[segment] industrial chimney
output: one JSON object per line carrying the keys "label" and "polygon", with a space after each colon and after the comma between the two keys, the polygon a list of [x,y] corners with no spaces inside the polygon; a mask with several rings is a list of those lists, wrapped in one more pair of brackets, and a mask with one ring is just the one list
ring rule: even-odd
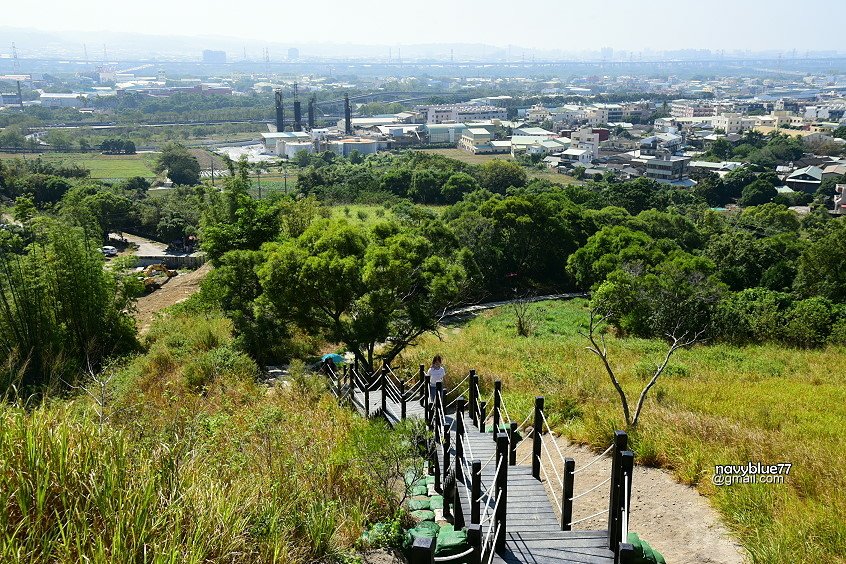
{"label": "industrial chimney", "polygon": [[307,113],[308,111],[308,118],[307,116],[309,130],[313,130],[315,123],[315,106],[316,98],[313,96],[309,99]]}
{"label": "industrial chimney", "polygon": [[349,99],[349,95],[345,93],[344,100],[345,124],[345,134],[350,135],[352,134],[351,109]]}
{"label": "industrial chimney", "polygon": [[283,99],[283,95],[281,90],[275,90],[275,102],[276,120],[276,124],[277,132],[284,132],[284,116]]}
{"label": "industrial chimney", "polygon": [[301,112],[301,103],[298,99],[294,101],[294,124],[293,129],[298,132],[302,131]]}

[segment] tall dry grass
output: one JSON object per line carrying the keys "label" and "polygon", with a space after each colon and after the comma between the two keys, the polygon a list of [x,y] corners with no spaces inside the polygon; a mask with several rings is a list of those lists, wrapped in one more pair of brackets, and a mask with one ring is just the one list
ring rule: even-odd
{"label": "tall dry grass", "polygon": [[[647,401],[638,429],[630,437],[638,462],[670,469],[682,483],[690,484],[709,497],[745,547],[751,563],[846,562],[846,488],[842,473],[846,457],[846,386],[843,382],[846,348],[792,349],[777,345],[739,347],[707,344],[678,352]],[[588,341],[577,332],[586,326],[588,315],[585,301],[534,304],[537,328],[531,337],[517,337],[514,315],[506,308],[488,312],[465,325],[444,328],[440,339],[432,336],[407,353],[404,361],[411,366],[427,362],[436,352],[443,355],[450,377],[458,378],[474,367],[482,377],[484,395],[490,394],[493,379],[501,379],[510,416],[521,422],[531,410],[534,396],[544,394],[551,424],[574,441],[600,448],[609,443],[612,431],[625,425],[618,399],[599,361],[585,348]],[[666,348],[662,342],[641,339],[609,337],[608,346],[613,366],[630,398],[641,392],[652,365]],[[748,462],[772,463],[793,462],[793,468],[783,485],[738,485],[716,488],[710,480],[715,464]]]}

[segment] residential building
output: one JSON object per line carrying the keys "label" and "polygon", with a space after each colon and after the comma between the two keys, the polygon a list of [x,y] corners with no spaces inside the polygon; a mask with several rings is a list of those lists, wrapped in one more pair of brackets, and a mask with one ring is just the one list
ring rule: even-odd
{"label": "residential building", "polygon": [[671,103],[670,111],[671,116],[676,118],[695,117],[715,116],[715,108],[711,103],[703,101],[683,100],[676,100]]}
{"label": "residential building", "polygon": [[599,156],[600,133],[594,131],[594,129],[590,127],[584,127],[571,134],[571,148],[575,149],[586,150],[590,152],[590,160]]}
{"label": "residential building", "polygon": [[589,124],[594,125],[623,122],[623,107],[619,104],[595,104],[587,108],[587,119]]}
{"label": "residential building", "polygon": [[743,121],[742,116],[738,113],[723,113],[712,118],[712,124],[714,129],[722,129],[725,134],[740,133],[743,129]]}
{"label": "residential building", "polygon": [[785,184],[792,189],[799,191],[800,190],[812,194],[818,189],[821,184],[823,176],[823,170],[816,166],[806,166],[806,167],[798,169],[785,178]]}
{"label": "residential building", "polygon": [[838,184],[835,186],[834,207],[834,214],[846,214],[846,184]]}
{"label": "residential building", "polygon": [[503,120],[507,119],[507,110],[501,107],[482,105],[473,105],[465,104],[463,105],[435,105],[425,107],[426,118],[426,122],[437,124],[451,122],[460,122],[493,120]]}
{"label": "residential building", "polygon": [[511,151],[511,141],[499,141],[493,140],[493,136],[491,132],[484,128],[480,127],[469,127],[464,130],[458,143],[458,147],[474,154],[488,154],[507,153]]}
{"label": "residential building", "polygon": [[572,147],[556,155],[560,158],[562,163],[569,163],[575,165],[587,166],[591,164],[593,157],[592,152],[588,149],[581,149]]}
{"label": "residential building", "polygon": [[822,178],[824,180],[828,178],[837,177],[841,176],[846,175],[846,164],[832,164],[827,166],[823,169]]}
{"label": "residential building", "polygon": [[645,176],[656,180],[663,183],[680,183],[687,179],[687,175],[688,165],[691,159],[688,157],[676,156],[664,151],[653,159],[646,161],[646,171]]}
{"label": "residential building", "polygon": [[683,136],[673,133],[661,133],[645,138],[640,141],[640,154],[648,156],[656,156],[663,152],[667,152],[672,155],[680,151],[683,144]]}

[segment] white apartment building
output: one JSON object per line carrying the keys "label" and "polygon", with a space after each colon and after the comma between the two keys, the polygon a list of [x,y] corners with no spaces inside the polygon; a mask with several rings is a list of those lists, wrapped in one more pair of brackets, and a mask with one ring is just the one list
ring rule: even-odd
{"label": "white apartment building", "polygon": [[743,129],[743,117],[738,113],[722,113],[711,120],[714,129],[722,129],[727,134],[733,134],[741,132]]}
{"label": "white apartment building", "polygon": [[714,106],[710,103],[703,101],[680,100],[676,100],[671,103],[670,110],[671,116],[677,118],[686,118],[712,116],[716,115]]}
{"label": "white apartment building", "polygon": [[434,124],[453,122],[452,123],[495,120],[503,120],[507,119],[507,110],[501,107],[482,105],[437,105],[425,107],[425,110],[427,123]]}
{"label": "white apartment building", "polygon": [[587,118],[589,124],[594,125],[623,122],[623,107],[618,104],[595,104],[587,108]]}

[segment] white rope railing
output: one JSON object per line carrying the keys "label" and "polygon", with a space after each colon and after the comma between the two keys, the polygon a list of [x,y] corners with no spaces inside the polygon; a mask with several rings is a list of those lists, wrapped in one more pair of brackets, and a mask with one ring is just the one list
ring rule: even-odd
{"label": "white rope railing", "polygon": [[462,445],[462,449],[465,454],[464,458],[467,459],[469,454],[469,460],[474,460],[472,448],[469,440],[465,442],[463,434],[459,438]]}
{"label": "white rope railing", "polygon": [[569,498],[570,501],[574,501],[584,496],[589,494],[597,489],[602,486],[608,483],[612,479],[609,477],[593,487],[579,494]]}
{"label": "white rope railing", "polygon": [[461,553],[455,555],[436,557],[434,559],[435,562],[449,562],[461,559],[472,554],[474,549],[473,547],[472,547]]}
{"label": "white rope railing", "polygon": [[589,467],[601,459],[613,449],[614,445],[612,444],[604,451],[596,457],[586,464],[573,471],[574,474],[579,472]]}
{"label": "white rope railing", "polygon": [[606,508],[596,513],[571,522],[567,525],[572,526],[594,518],[607,513],[608,511]]}
{"label": "white rope railing", "polygon": [[[552,459],[551,454],[549,450],[546,446],[545,442],[542,438],[541,443],[543,449],[547,454],[547,455],[550,460],[551,467],[557,478],[559,483],[560,488],[563,489],[563,481],[560,475],[557,470],[555,465]],[[540,460],[542,465],[543,461],[541,455]]]}
{"label": "white rope railing", "polygon": [[551,428],[545,416],[545,413],[541,409],[540,413],[542,417],[543,421],[546,426],[548,432],[556,449],[557,450],[563,465],[565,462],[565,458],[558,445],[554,438]]}
{"label": "white rope railing", "polygon": [[550,484],[550,490],[554,499],[556,508],[560,508],[561,506],[560,502],[557,495],[556,495],[555,491],[552,487],[552,483],[541,460],[540,468],[545,478],[547,483]]}
{"label": "white rope railing", "polygon": [[624,543],[628,542],[628,531],[629,509],[630,498],[629,493],[629,482],[630,478],[627,473],[624,477],[624,504],[622,512],[621,525],[622,525],[620,542]]}
{"label": "white rope railing", "polygon": [[[495,552],[492,545],[489,554],[486,564],[491,564]],[[499,534],[500,528],[500,524],[498,524],[494,533],[493,539],[494,543]],[[488,538],[487,536],[483,545],[483,550],[487,548],[488,542]]]}

